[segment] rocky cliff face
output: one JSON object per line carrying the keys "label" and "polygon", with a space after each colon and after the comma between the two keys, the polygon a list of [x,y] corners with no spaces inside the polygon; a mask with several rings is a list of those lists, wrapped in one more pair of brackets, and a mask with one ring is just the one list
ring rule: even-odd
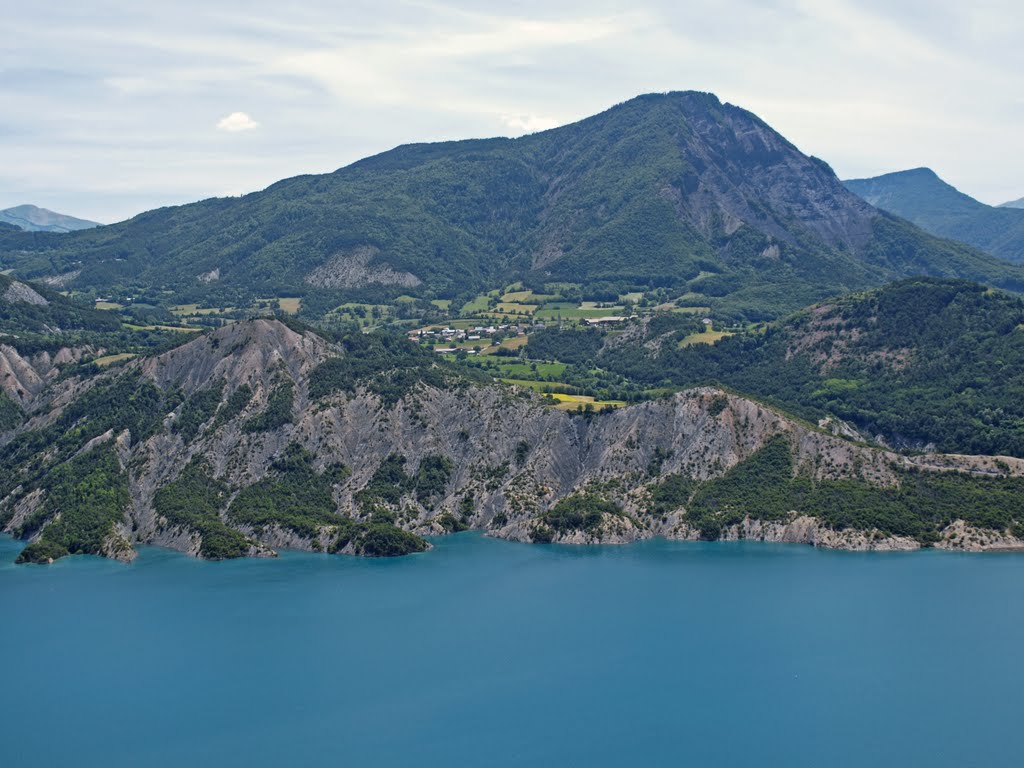
{"label": "rocky cliff face", "polygon": [[600,121],[613,122],[619,118],[618,111],[629,112],[642,108],[671,121],[671,139],[683,167],[679,178],[660,187],[663,195],[674,201],[681,216],[704,236],[716,238],[733,234],[743,224],[784,243],[796,243],[803,233],[832,246],[856,251],[870,238],[877,211],[847,191],[826,163],[802,154],[796,147],[751,112],[730,104],[723,104],[711,94],[688,92],[641,97],[593,119],[596,124]]}
{"label": "rocky cliff face", "polygon": [[[127,490],[124,518],[113,526],[99,551],[120,558],[131,558],[133,543],[156,543],[193,554],[203,554],[203,537],[230,529],[247,537],[240,554],[270,554],[274,546],[357,552],[359,548],[342,536],[350,523],[370,527],[377,521],[423,536],[470,526],[501,538],[572,543],[623,542],[655,536],[692,539],[704,534],[688,515],[686,498],[659,510],[652,509],[652,494],[668,478],[682,478],[696,487],[722,477],[780,439],[789,447],[793,473],[812,483],[845,480],[873,488],[894,488],[907,471],[1024,477],[1024,461],[1007,458],[899,455],[852,442],[796,421],[753,401],[704,387],[586,419],[549,409],[531,394],[505,386],[457,382],[443,386],[419,383],[391,406],[356,380],[351,389],[310,396],[319,364],[345,356],[343,351],[316,335],[296,332],[275,321],[257,320],[228,326],[164,354],[132,363],[93,382],[58,381],[25,402],[35,426],[61,424],[85,393],[138,377],[138,392],[165,392],[155,426],[142,435],[115,424],[67,455],[113,449]],[[279,476],[282,456],[310,456],[310,481],[329,488],[330,514],[309,525],[296,525],[294,515],[256,522],[236,516],[236,501],[245,489]],[[861,530],[832,530],[819,519],[795,512],[764,522],[750,515],[721,527],[720,537],[787,541],[854,549],[905,549],[920,546],[914,539]],[[199,465],[221,489],[216,512],[203,524],[161,516],[154,502],[159,492]],[[33,478],[29,468],[57,460],[55,447],[43,446],[15,469],[22,481],[0,505],[0,518],[8,531],[22,532],[52,492],[45,476]],[[551,526],[550,512],[560,500],[584,494],[608,500],[619,510],[577,526]],[[941,540],[942,547],[1011,548],[1024,545],[1007,530],[980,535],[960,521]],[[268,422],[266,415],[283,390],[292,395],[281,423]],[[403,459],[406,482],[386,480],[381,472],[395,456]],[[44,541],[51,518],[26,534]],[[84,436],[93,415],[76,422]]]}
{"label": "rocky cliff face", "polygon": [[94,349],[81,347],[76,348],[64,347],[54,353],[43,351],[33,355],[23,356],[13,347],[0,343],[0,389],[22,406],[26,406],[46,388],[47,383],[59,374],[59,366],[79,362],[86,356],[95,353]]}

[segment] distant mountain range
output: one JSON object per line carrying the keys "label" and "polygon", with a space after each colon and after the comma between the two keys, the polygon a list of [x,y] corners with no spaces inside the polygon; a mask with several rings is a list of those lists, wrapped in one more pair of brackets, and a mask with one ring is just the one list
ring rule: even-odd
{"label": "distant mountain range", "polygon": [[235,305],[257,295],[301,295],[308,318],[359,296],[385,302],[405,293],[430,299],[458,298],[517,279],[535,287],[559,281],[576,282],[592,293],[664,286],[729,315],[754,320],[778,316],[823,297],[917,275],[960,277],[1024,291],[1024,271],[974,249],[930,236],[906,221],[877,210],[847,190],[825,162],[807,156],[752,113],[697,91],[640,96],[580,122],[529,136],[403,146],[326,175],[294,177],[244,197],[211,200],[148,212],[122,223],[57,238],[44,234],[0,233],[0,268],[13,268],[22,279],[62,276],[62,284],[79,289],[161,290],[175,301],[206,301]]}
{"label": "distant mountain range", "polygon": [[982,249],[992,254],[1016,263],[1024,263],[1024,199],[995,207],[984,204],[959,191],[944,181],[929,168],[919,168],[866,179],[844,181],[846,187],[873,205],[907,219],[929,232],[942,237],[949,237]]}
{"label": "distant mountain range", "polygon": [[23,231],[65,233],[99,227],[100,223],[77,218],[32,205],[21,205],[0,211],[0,222],[12,225]]}

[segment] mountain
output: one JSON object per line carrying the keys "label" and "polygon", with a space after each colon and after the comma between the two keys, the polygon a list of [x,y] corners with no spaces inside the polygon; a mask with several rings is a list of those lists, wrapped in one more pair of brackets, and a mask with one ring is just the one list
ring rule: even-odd
{"label": "mountain", "polygon": [[151,295],[153,301],[198,301],[237,306],[257,296],[304,296],[303,310],[311,320],[355,296],[386,300],[405,294],[428,298],[463,299],[514,279],[536,288],[551,282],[574,282],[590,292],[664,286],[734,316],[761,319],[787,313],[825,296],[919,274],[966,278],[1024,291],[1024,272],[971,248],[925,235],[909,223],[871,207],[844,187],[825,162],[806,156],[755,115],[702,92],[644,95],[574,124],[515,139],[498,138],[403,146],[325,175],[293,177],[254,194],[150,211],[126,222],[66,236],[0,233],[0,264],[26,279],[60,275],[68,287]]}
{"label": "mountain", "polygon": [[594,332],[550,331],[532,335],[525,353],[534,359],[569,359],[585,371],[601,367],[646,386],[716,384],[760,398],[813,421],[842,419],[858,438],[907,449],[1024,457],[1024,303],[1019,298],[964,281],[916,278],[823,302],[765,328],[757,328],[710,343],[698,343],[705,334],[698,321],[655,316],[622,334],[601,336]]}
{"label": "mountain", "polygon": [[622,542],[659,535],[682,539],[751,538],[857,549],[911,549],[923,545],[980,549],[1024,546],[1024,460],[938,455],[905,456],[837,437],[755,402],[711,388],[696,388],[628,408],[579,416],[546,407],[538,395],[474,377],[403,340],[376,334],[329,339],[297,326],[263,319],[233,323],[173,349],[102,372],[66,371],[25,403],[26,420],[0,439],[0,528],[30,540],[19,561],[45,563],[72,553],[95,553],[128,561],[139,543],[155,543],[207,558],[271,555],[276,547],[379,556],[418,552],[430,546],[422,537],[472,527],[509,539],[546,542]]}
{"label": "mountain", "polygon": [[997,207],[1003,208],[1024,209],[1024,197],[1019,199],[1001,204]]}
{"label": "mountain", "polygon": [[867,179],[851,180],[843,182],[849,189],[873,205],[909,220],[933,234],[967,243],[999,257],[1015,263],[1024,263],[1024,212],[1012,203],[999,207],[986,205],[964,194],[942,180],[931,169],[920,168]]}
{"label": "mountain", "polygon": [[32,231],[62,233],[89,229],[102,226],[98,223],[58,213],[32,205],[21,205],[16,207],[0,210],[0,222],[12,225],[24,231]]}

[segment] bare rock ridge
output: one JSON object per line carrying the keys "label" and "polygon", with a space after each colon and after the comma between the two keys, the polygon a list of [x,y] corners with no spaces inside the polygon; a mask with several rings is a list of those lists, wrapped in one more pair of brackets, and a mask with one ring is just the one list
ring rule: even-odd
{"label": "bare rock ridge", "polygon": [[[275,547],[385,555],[419,537],[470,527],[506,539],[571,543],[624,542],[651,537],[757,539],[853,549],[910,549],[922,546],[920,537],[855,526],[835,527],[812,509],[781,507],[763,520],[756,507],[723,507],[697,519],[728,491],[728,478],[757,465],[753,474],[778,471],[809,489],[845,483],[885,496],[924,478],[1002,478],[1008,482],[1024,477],[1024,461],[1013,458],[899,454],[835,436],[748,399],[705,386],[589,418],[549,409],[535,395],[503,385],[423,379],[390,403],[368,379],[351,378],[335,389],[324,387],[325,370],[347,358],[345,350],[310,332],[298,332],[273,319],[231,324],[159,356],[136,361],[83,382],[71,376],[41,386],[26,373],[21,402],[30,416],[27,425],[4,437],[6,457],[27,451],[3,489],[0,518],[5,530],[28,537],[46,562],[50,545],[66,547],[75,510],[53,507],[60,492],[34,471],[64,461],[113,473],[123,485],[124,501],[96,552],[129,560],[135,544],[156,543],[203,557],[272,554]],[[967,549],[1013,549],[1024,544],[1010,529],[986,529],[954,519],[929,542],[936,546]],[[110,414],[80,414],[83,402],[117,389],[160,409],[149,423],[136,409],[124,423]],[[71,418],[83,442],[63,447],[60,441],[27,450],[35,431]],[[192,500],[180,516],[170,512],[168,487]],[[218,554],[223,541],[233,542],[230,555]],[[202,498],[209,499],[209,512],[197,513]]]}
{"label": "bare rock ridge", "polygon": [[7,287],[2,296],[3,300],[11,303],[20,302],[36,306],[45,306],[50,302],[26,284],[18,281],[12,281]]}
{"label": "bare rock ridge", "polygon": [[24,407],[30,404],[35,396],[42,392],[49,381],[58,375],[60,366],[81,361],[83,357],[93,352],[92,348],[62,348],[53,354],[44,350],[28,357],[23,356],[13,347],[0,343],[0,390]]}
{"label": "bare rock ridge", "polygon": [[275,320],[257,319],[252,321],[231,324],[161,355],[149,358],[141,363],[142,373],[162,389],[181,386],[188,395],[220,378],[225,379],[232,390],[247,383],[265,388],[282,368],[293,381],[304,381],[314,366],[330,355],[329,345],[324,339],[312,333],[300,334]]}
{"label": "bare rock ridge", "polygon": [[723,221],[725,231],[747,224],[783,242],[794,242],[793,223],[797,222],[829,245],[854,250],[861,248],[872,235],[872,220],[879,214],[874,208],[848,196],[829,166],[822,161],[801,154],[797,148],[755,115],[739,107],[721,103],[707,94],[679,94],[680,111],[692,130],[680,142],[682,154],[693,168],[671,192],[690,223],[711,237]]}

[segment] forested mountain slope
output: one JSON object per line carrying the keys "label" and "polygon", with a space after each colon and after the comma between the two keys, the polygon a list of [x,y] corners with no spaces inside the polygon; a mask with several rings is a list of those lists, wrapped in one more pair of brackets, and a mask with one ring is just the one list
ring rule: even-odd
{"label": "forested mountain slope", "polygon": [[258,295],[320,296],[304,306],[327,307],[340,298],[372,291],[378,296],[457,297],[516,278],[532,283],[565,280],[592,286],[667,285],[689,289],[711,305],[757,319],[796,309],[822,297],[918,274],[964,277],[1015,290],[1024,290],[1024,272],[967,247],[929,237],[905,221],[881,213],[847,190],[824,162],[806,156],[756,116],[701,92],[641,96],[584,121],[525,137],[403,146],[326,175],[293,177],[254,194],[150,211],[124,223],[68,235],[0,233],[0,264],[27,278],[60,275],[71,288],[173,289],[174,301],[206,300],[239,307]]}
{"label": "forested mountain slope", "polygon": [[546,331],[531,338],[525,353],[539,359],[559,359],[561,354],[583,366],[598,365],[648,385],[690,386],[715,383],[768,400],[815,421],[831,415],[849,421],[866,436],[895,446],[956,452],[1024,456],[1024,302],[1013,296],[965,281],[916,278],[819,304],[774,324],[725,338],[714,344],[683,344],[680,339],[699,339],[700,321],[664,323],[658,316],[623,333],[605,335],[595,331]]}

